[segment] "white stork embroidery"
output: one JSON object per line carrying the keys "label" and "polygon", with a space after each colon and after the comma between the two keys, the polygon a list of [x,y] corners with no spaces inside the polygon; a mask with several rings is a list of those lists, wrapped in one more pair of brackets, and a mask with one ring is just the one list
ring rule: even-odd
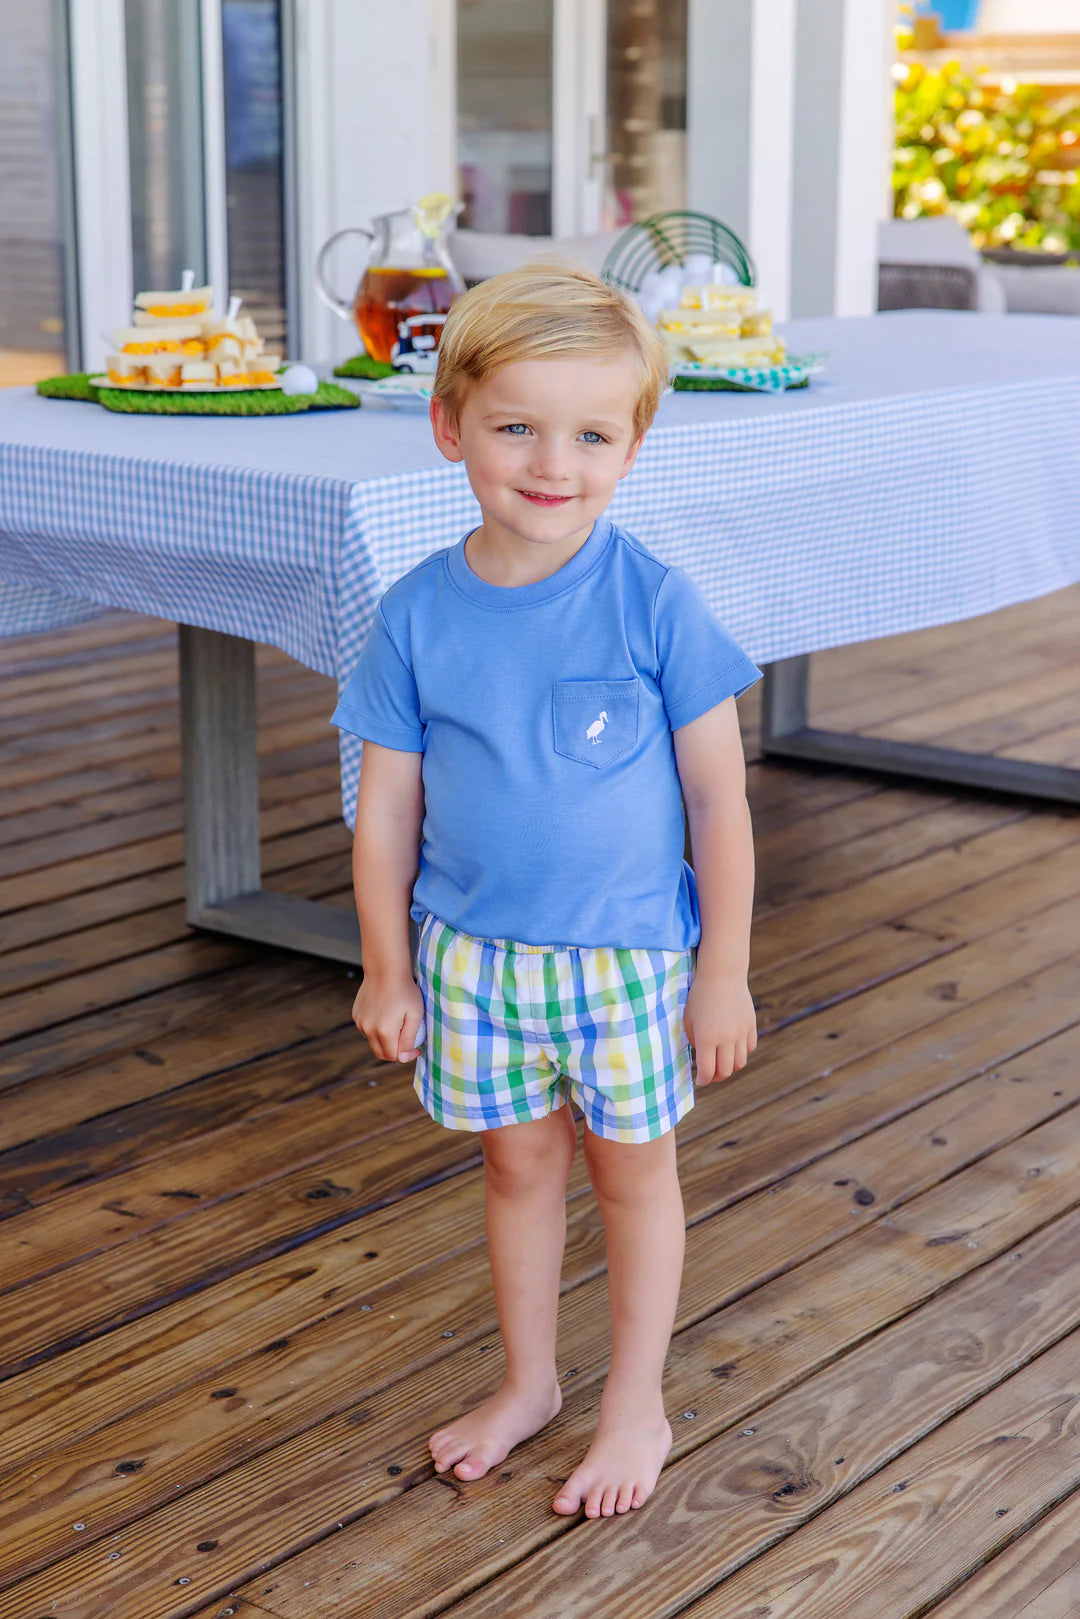
{"label": "white stork embroidery", "polygon": [[587,738],[595,745],[600,741],[600,733],[604,730],[608,717],[607,711],[601,711],[599,716],[588,728],[586,734]]}

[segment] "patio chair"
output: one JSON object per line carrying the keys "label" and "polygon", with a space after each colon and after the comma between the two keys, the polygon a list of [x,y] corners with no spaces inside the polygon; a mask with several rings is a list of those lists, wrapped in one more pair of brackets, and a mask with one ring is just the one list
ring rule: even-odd
{"label": "patio chair", "polygon": [[450,256],[466,283],[471,286],[494,275],[519,267],[537,254],[550,252],[584,265],[598,273],[611,247],[623,232],[615,230],[580,236],[560,238],[544,235],[478,232],[465,229],[453,233],[448,244]]}
{"label": "patio chair", "polygon": [[1006,309],[1005,288],[997,270],[984,262],[959,222],[946,215],[909,220],[891,219],[878,224],[879,310],[908,308],[968,309],[982,313],[1004,313]]}

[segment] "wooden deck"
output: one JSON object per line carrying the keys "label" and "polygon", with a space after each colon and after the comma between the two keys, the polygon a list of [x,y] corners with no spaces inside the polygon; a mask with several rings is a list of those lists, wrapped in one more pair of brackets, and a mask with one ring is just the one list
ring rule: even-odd
{"label": "wooden deck", "polygon": [[[760,867],[754,983],[765,1038],[745,1073],[705,1092],[679,1132],[688,1226],[687,1266],[666,1389],[677,1445],[652,1503],[626,1519],[566,1522],[550,1514],[550,1498],[587,1443],[604,1371],[606,1316],[602,1231],[579,1166],[572,1188],[561,1329],[564,1414],[482,1482],[433,1477],[425,1437],[499,1376],[475,1141],[427,1122],[403,1070],[376,1061],[350,1024],[351,972],[187,931],[183,917],[175,636],[160,622],[117,615],[54,636],[0,643],[0,1039],[0,1211],[5,1215],[0,1326],[0,1619],[323,1619],[410,1619],[449,1612],[457,1619],[657,1619],[1074,1619],[1080,1611],[1080,818],[1068,812],[756,761],[749,771]],[[983,620],[820,658],[814,712],[825,722],[1080,765],[1079,591]],[[350,902],[327,682],[269,651],[261,659],[265,866],[276,886]],[[753,700],[746,700],[747,752],[755,753]]]}

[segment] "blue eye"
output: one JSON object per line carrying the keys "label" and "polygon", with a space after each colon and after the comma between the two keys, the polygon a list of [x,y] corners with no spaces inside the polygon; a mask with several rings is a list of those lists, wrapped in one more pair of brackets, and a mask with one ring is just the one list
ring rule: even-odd
{"label": "blue eye", "polygon": [[602,435],[592,430],[587,430],[581,436],[589,443],[601,443],[606,442]]}
{"label": "blue eye", "polygon": [[520,423],[506,424],[501,430],[513,436],[520,436],[528,431],[527,425]]}

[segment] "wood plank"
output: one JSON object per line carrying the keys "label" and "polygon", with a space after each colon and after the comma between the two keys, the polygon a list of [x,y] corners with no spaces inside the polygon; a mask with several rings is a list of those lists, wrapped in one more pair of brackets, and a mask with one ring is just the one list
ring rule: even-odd
{"label": "wood plank", "polygon": [[[50,734],[50,747],[36,752],[24,744],[24,757],[17,762],[12,758],[5,764],[5,781],[13,786],[34,782],[45,782],[57,775],[65,775],[84,760],[92,767],[135,760],[144,767],[144,754],[179,749],[179,735],[175,717],[156,710],[156,721],[135,732],[118,721],[115,735],[104,739],[86,737],[86,726],[75,730],[66,740],[54,732]],[[311,742],[315,729],[322,720],[329,730],[329,717],[319,699],[307,699],[302,703],[289,704],[258,737],[260,756],[277,748]]]}
{"label": "wood plank", "polygon": [[[0,905],[5,910],[15,910],[102,886],[135,869],[149,871],[179,864],[183,851],[183,834],[174,832],[100,851],[94,860],[68,859],[0,879]],[[263,819],[263,829],[268,839],[296,830],[331,824],[340,828],[340,795],[334,791],[318,795],[317,799],[280,802],[269,807]]]}
{"label": "wood plank", "polygon": [[1080,1539],[1077,1535],[1077,1500],[1074,1495],[1011,1543],[932,1611],[932,1619],[1075,1619],[1080,1610]]}
{"label": "wood plank", "polygon": [[[83,665],[61,668],[34,680],[8,676],[9,697],[0,724],[0,736],[20,734],[25,727],[11,722],[30,715],[69,716],[91,713],[100,708],[102,712],[138,711],[137,695],[144,694],[143,708],[176,697],[178,690],[176,639],[172,638],[167,651],[135,656],[126,653],[109,671],[98,671],[90,682]],[[285,693],[319,692],[325,698],[335,692],[334,681],[289,660],[260,667],[257,674],[260,696],[264,709]]]}
{"label": "wood plank", "polygon": [[831,1619],[840,1611],[849,1619],[909,1619],[1014,1536],[1080,1486],[1080,1389],[1076,1338],[1054,1347],[884,1469],[837,1506],[826,1510],[791,1543],[779,1546],[687,1610],[696,1619],[749,1619],[764,1612],[775,1619]]}
{"label": "wood plank", "polygon": [[[131,828],[146,835],[137,818],[143,811],[172,805],[177,830],[182,826],[182,800],[179,776],[163,776],[143,782],[127,784],[120,788],[81,797],[76,808],[59,802],[0,819],[0,855],[9,860],[11,846],[41,839],[44,863],[48,863],[47,835],[51,835],[57,855],[70,853],[72,837],[108,838],[111,834],[89,830],[93,825],[123,817]],[[263,774],[260,781],[260,808],[310,793],[330,792],[340,783],[338,759],[329,757],[306,772],[289,774]]]}
{"label": "wood plank", "polygon": [[756,922],[751,942],[753,968],[758,972],[810,953],[822,943],[834,943],[876,925],[914,917],[920,908],[994,878],[1032,858],[1059,854],[1072,865],[1080,851],[1076,837],[1080,826],[1074,815],[1048,811],[1004,824],[865,877],[849,886],[842,906],[822,907],[814,897],[774,909],[769,915],[767,928]]}
{"label": "wood plank", "polygon": [[0,1154],[0,1211],[42,1207],[74,1185],[83,1187],[109,1179],[107,1196],[119,1190],[115,1178],[118,1172],[147,1164],[159,1155],[183,1150],[194,1139],[243,1119],[256,1129],[266,1109],[317,1089],[330,1095],[337,1083],[363,1083],[371,1089],[400,1089],[401,1072],[359,1045],[351,1023],[348,1027],[313,1037],[290,1050],[254,1060],[224,1074],[215,1072],[128,1106],[104,1112],[67,1130],[43,1129],[38,1138]]}
{"label": "wood plank", "polygon": [[[114,791],[121,792],[125,786],[139,786],[161,780],[179,783],[179,749],[175,745],[146,754],[135,754],[133,763],[116,765],[106,769],[92,764],[72,772],[69,760],[65,772],[50,776],[46,781],[32,780],[17,787],[6,784],[0,800],[0,831],[7,817],[67,805],[76,822],[84,795]],[[260,771],[263,778],[284,775],[306,768],[307,764],[321,764],[337,756],[336,736],[331,731],[311,738],[310,727],[293,746],[277,748],[272,741],[260,736]]]}
{"label": "wood plank", "polygon": [[[921,1610],[908,1577],[942,1579],[950,1545],[942,1546],[942,1498],[960,1481],[944,1477],[931,1522],[913,1523],[923,1457],[946,1454],[963,1432],[996,1421],[1032,1389],[1059,1388],[1067,1365],[1075,1378],[1075,1343],[1059,1339],[1077,1328],[1077,1301],[1064,1298],[1065,1277],[1053,1254],[1042,1245],[1043,1273],[1021,1288],[1032,1320],[1009,1319],[1013,1253],[964,1281],[774,1403],[755,1412],[750,1430],[728,1431],[680,1462],[663,1477],[640,1535],[599,1538],[584,1521],[453,1612],[463,1619],[497,1615],[521,1619],[538,1611],[570,1616],[617,1612],[629,1619],[662,1619],[681,1612],[730,1619],[777,1614],[822,1619],[853,1613],[903,1619]],[[264,1601],[280,1619],[318,1613],[295,1586],[314,1558],[308,1555],[287,1566]],[[383,1602],[370,1609],[373,1619],[433,1612],[430,1606],[401,1601],[397,1610]],[[866,1522],[875,1515],[890,1522],[893,1539],[878,1531],[881,1550],[876,1568]],[[315,1595],[329,1611],[346,1577],[321,1581]],[[1009,1324],[990,1320],[988,1295],[996,1299]],[[918,1532],[934,1542],[935,1555],[912,1541]],[[861,1512],[858,1532],[850,1527],[863,1500],[879,1504]],[[991,1511],[986,1514],[998,1537],[1009,1533]],[[903,1503],[887,1494],[891,1483],[899,1482]],[[808,1540],[822,1563],[811,1564]],[[1044,1455],[1044,1466],[1066,1459]]]}
{"label": "wood plank", "polygon": [[[65,1282],[56,1307],[56,1313],[64,1319],[66,1333],[75,1331],[79,1320],[94,1320],[95,1301],[104,1289],[112,1308],[123,1309],[118,1271],[114,1261],[96,1261],[97,1266],[102,1272],[102,1284],[95,1287],[89,1280],[92,1271],[84,1270],[78,1288],[80,1304],[75,1306],[65,1302],[70,1276]],[[204,1246],[213,1254],[215,1263],[220,1263],[238,1242],[242,1251],[245,1238],[244,1218],[231,1211],[218,1220],[205,1218],[200,1222]],[[789,1087],[783,1089],[785,1123],[769,1121],[757,1138],[765,1146],[766,1162],[775,1170],[781,1147],[774,1134],[775,1129],[790,1130],[795,1123],[805,1128]],[[28,1353],[32,1344],[40,1340],[39,1315],[27,1306],[20,1312],[17,1340],[8,1339],[7,1353],[12,1359]],[[164,1288],[169,1275],[168,1238],[159,1235],[154,1242],[151,1255],[152,1293]],[[826,1093],[812,1077],[810,1082],[817,1098],[808,1109],[806,1123],[814,1134],[825,1128],[831,1115]],[[275,1208],[266,1209],[254,1206],[246,1218],[248,1229],[258,1230],[269,1241],[275,1225]],[[769,1084],[770,1075],[776,1072],[775,1054],[771,1063],[763,1061],[756,1077],[757,1083],[753,1093],[754,1101],[759,1103],[762,1092]],[[128,1298],[134,1300],[144,1293],[150,1281],[137,1269],[128,1282]],[[742,1164],[744,1173],[748,1163],[754,1131],[750,1128],[741,1135],[742,1150],[732,1166]],[[348,1161],[337,1164],[331,1159],[327,1172],[334,1181],[348,1181],[353,1172]],[[114,1195],[108,1199],[108,1222],[115,1227],[117,1206],[124,1203],[123,1184],[113,1187]],[[189,1270],[173,1273],[172,1286],[190,1285],[192,1278]],[[1011,971],[1016,968],[1013,940],[1008,938],[1005,958]],[[684,1184],[689,1184],[693,1176],[693,1165],[684,1161],[683,1176]],[[879,1115],[876,1083],[871,1092],[873,1107],[871,1121]],[[707,1175],[715,1173],[715,1158],[710,1150],[705,1161]],[[154,1167],[154,1175],[171,1175],[170,1166],[162,1164]],[[88,1210],[75,1223],[80,1230],[93,1218]],[[805,1089],[808,1082],[806,1068],[802,1067],[799,1072],[800,1088]],[[841,1127],[848,1136],[853,1132],[853,1120],[848,1116]],[[171,1178],[183,1180],[187,1172],[181,1156],[181,1167]],[[690,1121],[683,1138],[694,1140],[694,1120]],[[46,1318],[53,1307],[46,1302],[41,1306]],[[736,1093],[726,1090],[724,1099],[730,1102]],[[1060,949],[1063,942],[1068,949],[1068,941],[1057,940],[1054,947]],[[733,1115],[728,1108],[724,1123],[730,1123]],[[136,1220],[131,1227],[132,1237],[139,1228]],[[181,1237],[181,1251],[186,1256],[187,1246]],[[426,1121],[417,1119],[421,1130],[426,1130]],[[231,1239],[225,1235],[229,1228],[236,1234]],[[230,1149],[225,1156],[231,1165],[232,1153]],[[697,1130],[707,1130],[708,1124],[702,1124]],[[192,1259],[185,1257],[184,1262],[189,1267]],[[800,1062],[806,1054],[800,1049]],[[92,1222],[86,1229],[93,1231]]]}
{"label": "wood plank", "polygon": [[[58,898],[3,917],[0,939],[11,950],[69,935],[110,919],[138,914],[184,897],[184,868],[178,861],[159,869]],[[298,867],[335,856],[349,860],[350,838],[343,823],[337,820],[262,840],[263,876],[270,878],[269,886],[289,888],[288,874]]]}
{"label": "wood plank", "polygon": [[[373,1348],[389,1333],[398,1339],[396,1379],[385,1356],[370,1365],[364,1403],[381,1386],[394,1384],[411,1365],[415,1371],[450,1354],[472,1367],[472,1375],[484,1377],[486,1365],[468,1350],[475,1342],[478,1309],[488,1310],[485,1265],[479,1249],[480,1199],[474,1198],[475,1263],[469,1263],[467,1297],[461,1297],[462,1277],[455,1288],[452,1270],[462,1271],[463,1253],[421,1271],[413,1288],[394,1283],[359,1294],[369,1306],[370,1315],[356,1314],[356,1307],[301,1332],[296,1329],[298,1288],[303,1291],[306,1281],[290,1277],[293,1296],[293,1328],[287,1340],[274,1340],[285,1361],[259,1353],[227,1368],[218,1362],[211,1376],[243,1390],[246,1397],[230,1409],[261,1411],[260,1419],[236,1418],[241,1457],[251,1453],[252,1438],[245,1437],[249,1421],[259,1423],[255,1431],[269,1440],[268,1424],[280,1423],[284,1407],[293,1428],[306,1426],[305,1413],[337,1395],[336,1409],[347,1409],[353,1397],[355,1366],[368,1342]],[[793,1176],[785,1180],[784,1202],[790,1197],[801,1213],[793,1220],[786,1208],[771,1201],[775,1192],[767,1190],[725,1216],[725,1242],[718,1244],[711,1223],[698,1218],[689,1235],[691,1259],[686,1275],[696,1280],[685,1292],[679,1311],[683,1327],[710,1316],[724,1300],[738,1299],[756,1279],[805,1262],[810,1255],[862,1227],[863,1235],[911,1191],[911,1130],[892,1128],[892,1142],[884,1131],[877,1140],[862,1144],[862,1156],[881,1150],[872,1172],[877,1194],[874,1204],[856,1203],[849,1213],[838,1205],[850,1201],[850,1192],[839,1202],[832,1184],[839,1169],[855,1155],[846,1147],[832,1161],[812,1172],[801,1187]],[[955,1175],[936,1191],[944,1195],[951,1229],[955,1230],[955,1197],[966,1187],[977,1211],[979,1248],[985,1260],[1001,1236],[997,1196],[990,1190],[997,1182],[981,1155],[1003,1130],[1015,1135],[1050,1108],[1068,1106],[1068,1100],[1053,1096],[1065,1072],[1074,1072],[1074,1052],[1047,1054],[1045,1068],[1035,1086],[1025,1087],[1018,1104],[1008,1086],[989,1079],[973,1084],[961,1107],[964,1124],[957,1122],[957,1098],[949,1099],[947,1110],[951,1140],[949,1151],[933,1150],[922,1181],[930,1185],[962,1164],[978,1160],[968,1175]],[[140,1467],[137,1480],[128,1480],[122,1495],[132,1505],[147,1489],[157,1491],[156,1500],[169,1499],[171,1511],[175,1509],[175,1488],[187,1468],[194,1483],[209,1469],[216,1471],[226,1463],[220,1455],[223,1439],[221,1423],[206,1404],[205,1386],[201,1395],[186,1390],[151,1407],[152,1433],[139,1415],[123,1416],[107,1429],[109,1453],[158,1458],[158,1472]],[[71,1359],[84,1360],[83,1350],[67,1358],[67,1383],[48,1389],[41,1384],[45,1367],[14,1379],[5,1392],[10,1407],[8,1419],[19,1430],[2,1446],[5,1465],[20,1469],[21,1487],[13,1471],[4,1484],[6,1498],[14,1505],[24,1489],[32,1505],[27,1523],[34,1534],[44,1534],[43,1481],[53,1475],[46,1453],[54,1447],[58,1423],[71,1429],[69,1404],[67,1415],[59,1401],[73,1393],[86,1404],[87,1385],[101,1384],[101,1367],[93,1373],[85,1362],[75,1374]],[[605,1326],[602,1299],[604,1283],[598,1258],[602,1252],[600,1225],[592,1200],[579,1198],[571,1224],[570,1255],[585,1255],[585,1244],[573,1231],[579,1219],[584,1219],[589,1230],[587,1280],[564,1299],[564,1310],[571,1325],[568,1352],[574,1359],[573,1387],[595,1382],[603,1370]],[[68,1518],[74,1477],[84,1480],[87,1493],[78,1496],[80,1518],[104,1533],[118,1522],[108,1514],[108,1501],[115,1501],[116,1487],[92,1460],[101,1453],[104,1435],[87,1433],[86,1462],[79,1461],[79,1448],[67,1443],[57,1460],[56,1511]],[[923,1268],[927,1263],[937,1279],[929,1291],[937,1291],[942,1265],[948,1270],[960,1245],[929,1243],[932,1256],[907,1267],[890,1262],[885,1290],[909,1288],[916,1273],[927,1286]],[[1041,1219],[1049,1218],[1040,1199],[1061,1197],[1067,1189],[1061,1169],[1052,1176],[1039,1156],[1038,1186],[1027,1188],[1022,1210],[1014,1203],[1006,1207],[1004,1219],[1032,1219],[1037,1205]],[[434,1338],[430,1322],[453,1322],[452,1337],[463,1341],[460,1348],[442,1344],[443,1356],[405,1356],[401,1328],[388,1325],[397,1319],[411,1324],[405,1330],[424,1339],[425,1329],[417,1315],[429,1322],[425,1332]],[[336,1307],[348,1296],[348,1276],[318,1263],[310,1245],[306,1256],[318,1264],[318,1274],[309,1284],[314,1299],[333,1280]],[[759,1329],[771,1343],[788,1324],[793,1306],[777,1317],[774,1292],[760,1304]],[[1059,1149],[1067,1155],[1073,1135],[1080,1153],[1080,1110],[1074,1106],[1054,1124]],[[717,1208],[708,1183],[704,1193],[694,1185],[688,1186],[688,1206],[692,1220]],[[242,1309],[250,1333],[268,1330],[264,1303],[242,1304],[234,1298],[232,1310]],[[448,1368],[441,1364],[432,1368],[423,1403],[429,1406],[434,1392],[445,1401],[448,1388]],[[418,1421],[414,1376],[412,1398],[399,1409],[408,1413],[409,1454],[419,1451],[423,1438],[413,1425]],[[936,1103],[925,1115],[923,1135],[938,1135],[947,1112]],[[1044,1142],[1037,1131],[1025,1139],[1025,1180]],[[387,1260],[384,1235],[370,1274],[395,1275],[395,1270],[379,1263]],[[146,1352],[127,1342],[120,1365],[146,1362]],[[188,1325],[186,1370],[190,1373],[196,1364],[195,1331]],[[128,1385],[128,1398],[121,1411],[138,1404],[130,1371],[119,1374]],[[461,1199],[460,1184],[419,1196]],[[746,1258],[746,1275],[730,1275],[730,1253]],[[831,1318],[831,1333],[845,1333],[852,1323],[845,1318]],[[866,1308],[881,1309],[879,1291],[868,1287]],[[815,1217],[821,1226],[817,1245],[807,1236]],[[374,1241],[370,1227],[382,1218],[374,1215],[361,1242]],[[888,1232],[911,1223],[907,1220],[885,1222]],[[972,1265],[972,1250],[960,1248],[959,1255]],[[380,1490],[387,1489],[384,1469],[379,1468]],[[195,1455],[196,1434],[203,1434],[200,1454]],[[40,1420],[33,1419],[29,1409],[40,1404]],[[59,1519],[48,1544],[64,1529]],[[713,1361],[728,1358],[712,1346]],[[452,1230],[441,1217],[434,1229]],[[926,1252],[926,1239],[917,1246],[920,1256]],[[1015,1173],[1015,1166],[1004,1173],[1006,1181]],[[66,1531],[69,1546],[79,1543]],[[196,1317],[189,1303],[188,1323]],[[35,1441],[34,1428],[41,1428],[41,1438]],[[106,1346],[114,1351],[122,1347],[114,1342]],[[826,1360],[836,1351],[822,1351]],[[767,1261],[763,1250],[772,1249]],[[874,1263],[881,1266],[880,1251]],[[115,1336],[130,1337],[126,1330]],[[853,1305],[853,1321],[859,1310]]]}
{"label": "wood plank", "polygon": [[[6,1293],[40,1277],[60,1271],[82,1293],[81,1276],[93,1292],[86,1265],[96,1268],[107,1285],[111,1307],[124,1304],[102,1256],[148,1235],[194,1217],[224,1199],[294,1174],[355,1145],[358,1135],[369,1144],[394,1125],[419,1122],[411,1086],[368,1086],[367,1073],[378,1061],[371,1056],[356,1077],[343,1077],[356,1067],[359,1041],[352,1028],[316,1040],[298,1059],[308,1071],[317,1061],[319,1073],[342,1075],[331,1088],[324,1083],[281,1104],[260,1108],[256,1121],[248,1114],[233,1124],[222,1125],[102,1183],[84,1184],[53,1200],[47,1209],[37,1206],[5,1223],[0,1288]],[[61,1306],[57,1315],[65,1329],[75,1326],[80,1306],[74,1316]],[[162,1267],[153,1266],[159,1285],[168,1278],[168,1258]],[[137,1291],[130,1295],[133,1303],[148,1298]],[[215,1243],[216,1259],[226,1257]]]}
{"label": "wood plank", "polygon": [[[0,1125],[0,1138],[10,1144],[29,1138],[20,1131],[40,1134],[43,1120],[69,1123],[137,1098],[155,1094],[184,1080],[278,1048],[284,1048],[346,1022],[352,997],[337,968],[318,966],[284,954],[205,979],[197,979],[141,999],[11,1043],[0,1074],[6,1087],[21,1087],[5,1098]],[[23,1082],[35,1078],[32,1096]]]}
{"label": "wood plank", "polygon": [[875,724],[874,734],[897,740],[925,741],[977,751],[990,750],[1015,726],[1023,736],[1032,731],[1032,715],[1066,698],[1075,705],[1077,673],[1072,660],[1025,678],[1007,681],[943,703],[934,702],[902,717]]}
{"label": "wood plank", "polygon": [[[1080,1148],[1080,1138],[1061,1155],[1045,1137],[1061,1127],[1055,1123],[908,1205],[903,1212],[809,1262],[793,1275],[775,1280],[681,1334],[674,1348],[668,1398],[697,1408],[695,1444],[739,1420],[835,1357],[838,1347],[864,1338],[955,1280],[1005,1252],[1014,1242],[1068,1207],[1068,1154]],[[235,1472],[186,1499],[177,1499],[123,1533],[115,1544],[140,1547],[138,1559],[102,1574],[100,1556],[67,1531],[73,1557],[17,1587],[17,1599],[28,1604],[46,1590],[76,1597],[93,1576],[97,1593],[106,1590],[114,1619],[143,1614],[138,1585],[160,1561],[163,1534],[170,1546],[240,1518],[247,1536],[246,1554],[265,1566],[267,1514],[278,1520],[288,1506],[294,1527],[303,1520],[308,1537],[314,1534],[319,1506],[334,1568],[352,1561],[353,1536],[371,1531],[365,1522],[333,1534],[336,1519],[326,1522],[330,1500],[340,1509],[344,1479],[352,1518],[405,1488],[392,1513],[401,1530],[391,1556],[418,1573],[418,1547],[431,1548],[445,1521],[446,1489],[434,1480],[423,1451],[435,1404],[473,1396],[486,1371],[483,1361],[458,1349],[452,1359],[465,1373],[465,1387],[452,1387],[453,1370],[444,1365],[430,1382],[422,1405],[410,1389],[398,1387],[390,1433],[386,1432],[386,1401],[378,1398],[371,1379],[351,1424],[353,1448],[363,1423],[364,1461],[348,1456],[335,1477],[339,1445],[348,1442],[348,1419],[306,1437],[305,1486],[286,1485],[279,1454],[272,1472],[256,1463],[250,1487],[241,1492]],[[516,1531],[524,1524],[530,1535],[564,1533],[568,1523],[536,1510],[538,1478],[550,1494],[553,1457],[539,1448],[554,1447],[555,1470],[565,1473],[571,1444],[576,1450],[594,1413],[604,1352],[603,1279],[577,1290],[566,1299],[565,1351],[589,1370],[589,1390],[580,1392],[577,1374],[567,1379],[572,1392],[565,1415],[529,1447],[529,1460],[474,1488],[499,1490],[498,1521],[511,1545],[507,1562],[521,1554]],[[310,1385],[296,1359],[278,1367],[277,1393],[269,1391],[265,1355],[249,1376],[230,1375],[247,1396],[238,1409],[279,1410],[283,1399],[303,1398]],[[713,1284],[722,1275],[726,1244],[717,1245],[715,1233],[699,1225],[689,1233],[695,1270],[713,1268]],[[140,1489],[155,1461],[161,1461],[161,1485],[183,1458],[161,1453],[158,1427],[136,1455],[145,1462],[131,1482]],[[217,1583],[192,1595],[236,1588],[234,1569],[222,1560],[203,1577]],[[362,1610],[367,1615],[372,1586],[385,1570],[365,1558],[352,1577],[366,1579]],[[936,1240],[965,1220],[979,1240],[978,1256],[962,1243]],[[197,1405],[184,1433],[193,1444],[195,1427],[221,1434],[221,1404],[213,1425]],[[851,1305],[846,1317],[813,1306],[839,1290]],[[427,1527],[422,1538],[406,1529],[430,1490],[438,1493],[421,1515]],[[69,1468],[58,1471],[53,1492],[74,1486],[76,1457],[69,1455]],[[371,1334],[348,1332],[354,1366]],[[225,1556],[244,1555],[235,1535],[221,1534]],[[22,1613],[8,1599],[0,1599],[0,1615]],[[94,1527],[103,1534],[111,1521],[99,1509]],[[805,1331],[791,1332],[793,1318],[807,1322]],[[89,1611],[76,1605],[60,1610],[73,1616]],[[232,1421],[246,1427],[256,1419],[234,1415]],[[253,1594],[264,1603],[265,1576]],[[726,1371],[721,1379],[709,1371],[722,1362]],[[683,1450],[692,1443],[684,1428],[680,1440]],[[329,1500],[320,1494],[329,1471]],[[461,1502],[475,1490],[467,1487],[456,1494]],[[321,1377],[327,1377],[326,1356],[319,1363]],[[1045,1171],[1032,1180],[1027,1172],[1034,1167]],[[312,1605],[312,1614],[334,1610]],[[383,1436],[372,1432],[382,1418]],[[495,1539],[487,1528],[485,1548]],[[773,1230],[792,1232],[787,1222]],[[729,1365],[737,1345],[738,1364]],[[293,1548],[279,1546],[281,1558]],[[517,1500],[527,1487],[527,1503]]]}

